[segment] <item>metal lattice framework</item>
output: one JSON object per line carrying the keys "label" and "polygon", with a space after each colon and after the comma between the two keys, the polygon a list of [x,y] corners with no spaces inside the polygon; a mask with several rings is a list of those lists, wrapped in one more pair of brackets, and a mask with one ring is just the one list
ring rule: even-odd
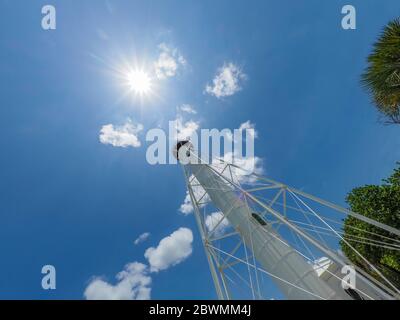
{"label": "metal lattice framework", "polygon": [[[283,289],[285,298],[304,299],[399,299],[400,291],[382,272],[355,249],[353,244],[362,243],[396,251],[400,251],[400,231],[331,203],[260,175],[250,174],[238,166],[220,160],[212,164],[183,165],[186,183],[215,286],[218,299],[267,299],[275,289]],[[366,268],[355,266],[357,285],[350,291],[343,289],[343,267],[351,265],[349,261],[340,251],[340,242],[345,243],[359,256]],[[343,221],[348,215],[374,226],[383,231],[376,233],[363,230],[360,236],[347,236],[343,230]],[[276,261],[272,264],[274,249],[285,253],[277,256]],[[245,218],[239,221],[234,216],[239,210]],[[282,269],[292,267],[293,274]],[[302,265],[298,259],[303,259],[307,264]],[[327,291],[322,287],[329,283]]]}

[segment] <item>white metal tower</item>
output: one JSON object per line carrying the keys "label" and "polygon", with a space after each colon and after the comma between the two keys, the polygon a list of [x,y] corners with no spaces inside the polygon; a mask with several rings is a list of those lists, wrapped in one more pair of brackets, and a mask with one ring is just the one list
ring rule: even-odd
{"label": "white metal tower", "polygon": [[[198,158],[190,142],[182,141],[176,145],[175,156],[185,155],[187,161],[181,161],[184,171],[186,182],[218,297],[220,299],[268,299],[273,286],[281,292],[286,299],[400,299],[400,292],[382,272],[356,250],[351,244],[359,242],[392,250],[400,250],[400,231],[391,227],[280,183],[256,174],[250,174],[240,167],[220,160],[210,165]],[[383,230],[385,234],[369,232],[364,233],[360,236],[347,237],[342,230],[343,220],[346,216],[351,216]],[[346,286],[347,265],[352,265],[339,250],[339,240],[349,246],[360,258],[366,268],[355,267],[355,286]]]}

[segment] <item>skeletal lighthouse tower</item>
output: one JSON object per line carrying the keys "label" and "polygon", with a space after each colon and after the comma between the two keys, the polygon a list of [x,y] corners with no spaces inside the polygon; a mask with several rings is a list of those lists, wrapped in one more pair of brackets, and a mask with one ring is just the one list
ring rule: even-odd
{"label": "skeletal lighthouse tower", "polygon": [[[199,159],[190,141],[180,141],[173,152],[183,167],[188,190],[210,268],[218,299],[264,299],[271,298],[271,292],[280,292],[283,298],[294,299],[399,299],[400,292],[384,274],[357,251],[352,244],[362,242],[385,247],[394,250],[400,250],[400,231],[285,185],[255,174],[248,174],[240,167],[220,160],[216,163],[208,164]],[[357,237],[347,237],[342,230],[343,219],[350,216],[383,230],[385,235],[367,233]],[[366,268],[351,265],[347,258],[339,251],[339,241],[349,246],[360,258]]]}

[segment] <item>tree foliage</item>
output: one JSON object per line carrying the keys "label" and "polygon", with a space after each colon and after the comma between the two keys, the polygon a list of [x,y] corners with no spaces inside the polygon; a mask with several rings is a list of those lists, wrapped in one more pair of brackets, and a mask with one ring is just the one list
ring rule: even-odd
{"label": "tree foliage", "polygon": [[[389,178],[384,180],[381,185],[368,185],[353,189],[348,195],[346,201],[350,206],[351,210],[355,212],[400,230],[400,161],[397,167]],[[400,289],[400,252],[392,249],[388,249],[378,245],[372,245],[368,240],[366,244],[349,240],[350,244],[368,260],[373,264]],[[394,239],[400,240],[400,238],[390,233],[348,215],[344,222],[344,237],[347,239],[357,239],[354,237],[361,237],[379,241],[391,242],[389,240],[370,233],[373,233]],[[343,253],[356,265],[366,270],[370,271],[367,265],[347,244],[342,241],[341,246]]]}
{"label": "tree foliage", "polygon": [[393,123],[400,124],[400,17],[392,21],[386,26],[377,42],[375,43],[373,51],[368,58],[369,65],[362,76],[362,83],[370,93],[375,104],[382,115],[387,119],[387,123]]}

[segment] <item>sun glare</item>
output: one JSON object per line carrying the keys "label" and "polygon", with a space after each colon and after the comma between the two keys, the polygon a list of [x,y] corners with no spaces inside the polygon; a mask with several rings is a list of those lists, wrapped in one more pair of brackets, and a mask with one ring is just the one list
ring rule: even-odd
{"label": "sun glare", "polygon": [[149,93],[151,89],[151,79],[147,73],[141,70],[134,70],[129,73],[127,79],[128,77],[128,82],[130,89],[134,92],[139,95],[145,95]]}

